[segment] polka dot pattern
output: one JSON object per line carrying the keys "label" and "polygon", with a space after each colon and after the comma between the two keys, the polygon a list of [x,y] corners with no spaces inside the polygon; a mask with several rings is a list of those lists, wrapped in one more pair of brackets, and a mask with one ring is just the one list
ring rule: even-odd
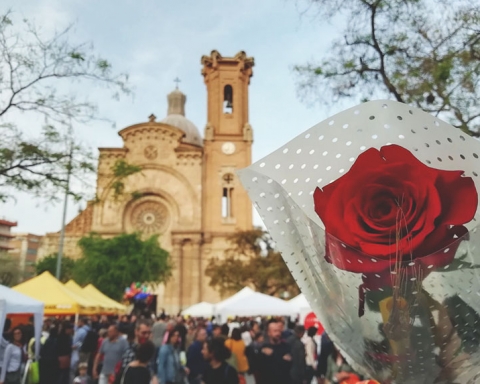
{"label": "polka dot pattern", "polygon": [[[436,168],[448,170],[464,170],[466,176],[471,176],[480,192],[480,143],[446,123],[422,111],[391,101],[374,101],[349,109],[318,124],[253,165],[238,172],[241,180],[297,283],[333,340],[344,351],[348,361],[359,371],[380,381],[396,378],[395,383],[432,383],[442,378],[461,383],[476,383],[480,370],[480,270],[472,267],[480,265],[480,238],[476,219],[466,225],[470,229],[469,240],[459,239],[460,244],[453,263],[436,271],[432,266],[426,266],[429,273],[417,290],[412,288],[413,299],[410,309],[409,347],[405,353],[394,354],[385,335],[384,325],[377,302],[390,294],[382,288],[378,290],[365,289],[365,316],[359,317],[359,288],[362,283],[362,275],[340,270],[325,260],[325,236],[323,225],[313,210],[313,192],[316,187],[322,187],[345,174],[359,155],[368,148],[396,144],[406,147],[422,162]],[[387,362],[397,358],[398,364]],[[412,286],[419,283],[409,279]],[[440,368],[449,364],[450,370]],[[431,298],[427,302],[425,291]]]}

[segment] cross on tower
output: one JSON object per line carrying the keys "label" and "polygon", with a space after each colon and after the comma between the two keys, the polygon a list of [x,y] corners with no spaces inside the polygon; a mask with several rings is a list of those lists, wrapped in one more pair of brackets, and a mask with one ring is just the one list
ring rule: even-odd
{"label": "cross on tower", "polygon": [[174,80],[174,81],[176,84],[176,89],[178,89],[178,86],[181,81],[177,76]]}

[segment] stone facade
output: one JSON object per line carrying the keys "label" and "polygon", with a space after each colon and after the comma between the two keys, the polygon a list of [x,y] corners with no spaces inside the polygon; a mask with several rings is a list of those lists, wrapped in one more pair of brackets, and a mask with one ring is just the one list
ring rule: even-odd
{"label": "stone facade", "polygon": [[[93,232],[109,237],[140,230],[145,235],[160,234],[160,245],[170,253],[174,265],[173,276],[166,285],[159,288],[159,306],[172,313],[201,301],[215,302],[221,299],[218,293],[211,288],[204,271],[210,257],[221,257],[228,246],[227,236],[235,231],[252,229],[252,204],[235,175],[235,170],[250,165],[253,134],[248,118],[248,87],[254,63],[243,51],[233,57],[225,58],[214,50],[211,55],[202,57],[202,73],[207,89],[207,103],[208,119],[203,140],[194,124],[185,117],[186,96],[177,89],[168,95],[169,104],[167,117],[160,121],[152,114],[147,122],[127,127],[119,132],[124,142],[123,148],[100,148],[97,184],[97,201],[89,203],[86,209],[66,226],[65,255],[76,258],[81,256],[76,244],[83,235]],[[115,197],[111,187],[114,180],[112,168],[118,159],[140,166],[142,171],[124,179],[125,189],[121,197]],[[59,232],[45,235],[39,254],[41,258],[58,250]]]}

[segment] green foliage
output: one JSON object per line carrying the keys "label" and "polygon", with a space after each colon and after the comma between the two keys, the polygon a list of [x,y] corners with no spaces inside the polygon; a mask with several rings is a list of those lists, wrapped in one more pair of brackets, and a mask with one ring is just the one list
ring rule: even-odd
{"label": "green foliage", "polygon": [[75,280],[81,284],[91,283],[113,299],[120,300],[123,295],[124,288],[135,281],[139,281],[154,284],[165,282],[171,274],[171,265],[168,252],[160,247],[158,241],[158,236],[153,236],[143,241],[139,233],[123,234],[113,238],[105,239],[96,234],[92,234],[79,240],[79,245],[84,255],[77,263],[74,274]]}
{"label": "green foliage", "polygon": [[0,284],[9,287],[15,286],[19,283],[21,275],[20,268],[18,260],[14,259],[12,256],[7,253],[0,253]]}
{"label": "green foliage", "polygon": [[229,239],[231,247],[227,249],[223,258],[212,258],[206,269],[206,275],[211,278],[210,285],[219,291],[222,295],[236,292],[247,286],[254,287],[256,291],[271,295],[279,296],[287,291],[293,297],[299,293],[299,289],[284,262],[279,252],[275,250],[273,242],[268,234],[261,230],[236,232]]}
{"label": "green foliage", "polygon": [[[48,256],[37,262],[35,266],[36,274],[39,275],[46,271],[50,272],[54,276],[56,276],[57,258],[57,254],[53,254]],[[72,259],[64,255],[62,258],[61,266],[61,270],[60,281],[65,283],[71,279],[73,279],[73,276],[76,264],[75,260]]]}
{"label": "green foliage", "polygon": [[[96,161],[90,150],[78,141],[72,128],[100,118],[96,104],[86,100],[82,85],[103,86],[112,90],[114,98],[120,93],[130,94],[126,74],[113,74],[110,63],[93,52],[90,44],[75,44],[71,42],[72,26],[48,35],[44,34],[32,22],[16,20],[10,11],[0,15],[0,96],[0,164],[0,202],[14,197],[16,191],[23,191],[42,198],[51,199],[57,198],[59,190],[64,190],[69,169],[77,182],[78,190],[69,192],[78,199],[82,197],[88,178],[94,170]],[[23,114],[33,125],[19,126],[19,113]]]}
{"label": "green foliage", "polygon": [[387,97],[415,106],[442,118],[466,132],[475,136],[480,136],[480,36],[478,27],[480,20],[480,3],[467,0],[448,1],[441,0],[306,0],[310,7],[309,11],[318,10],[317,16],[322,24],[329,20],[335,20],[335,25],[339,25],[340,18],[346,20],[341,37],[333,42],[326,56],[320,61],[295,66],[299,81],[299,91],[304,98],[312,98],[324,104],[332,104],[341,99],[375,99]]}
{"label": "green foliage", "polygon": [[[113,191],[113,195],[114,199],[118,199],[124,192],[125,188],[124,180],[129,176],[141,172],[141,167],[127,163],[124,159],[118,159],[112,167],[113,177],[111,188]],[[131,196],[134,197],[138,194],[134,191]]]}

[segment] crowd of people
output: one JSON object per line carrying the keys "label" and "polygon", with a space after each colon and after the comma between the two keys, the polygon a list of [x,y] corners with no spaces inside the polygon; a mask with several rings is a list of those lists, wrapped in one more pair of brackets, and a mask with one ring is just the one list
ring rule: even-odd
{"label": "crowd of people", "polygon": [[[44,319],[39,361],[39,384],[187,384],[302,384],[357,383],[361,378],[351,369],[325,333],[319,338],[315,326],[305,330],[303,326],[292,323],[283,318],[265,319],[254,319],[250,318],[230,320],[223,325],[209,319],[185,319],[181,316],[169,317],[163,313],[155,319],[132,316],[79,318],[75,324],[69,319]],[[12,328],[8,318],[0,342],[0,384],[20,384],[27,359],[35,359],[35,344],[33,320],[27,324]]]}

